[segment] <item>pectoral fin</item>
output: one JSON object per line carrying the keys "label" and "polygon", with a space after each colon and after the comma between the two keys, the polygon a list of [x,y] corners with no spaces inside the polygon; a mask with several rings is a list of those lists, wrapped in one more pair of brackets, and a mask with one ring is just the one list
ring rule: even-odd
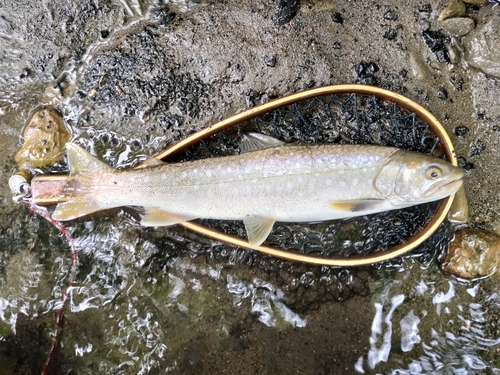
{"label": "pectoral fin", "polygon": [[153,157],[146,160],[142,163],[139,165],[134,168],[136,169],[147,168],[159,166],[167,164],[167,163]]}
{"label": "pectoral fin", "polygon": [[255,151],[262,150],[270,148],[279,147],[285,144],[285,143],[272,137],[268,136],[258,133],[242,133],[241,138],[240,149],[242,154],[245,153]]}
{"label": "pectoral fin", "polygon": [[145,209],[145,216],[142,218],[141,223],[142,226],[167,226],[174,225],[179,223],[196,219],[195,217],[190,217],[182,215],[174,214],[161,209],[159,208],[149,207]]}
{"label": "pectoral fin", "polygon": [[246,230],[249,242],[251,247],[254,248],[260,246],[265,240],[268,236],[275,222],[275,220],[271,218],[257,217],[251,217],[243,220]]}
{"label": "pectoral fin", "polygon": [[378,208],[384,204],[385,200],[381,199],[367,199],[363,200],[338,201],[329,202],[329,206],[335,210],[353,212],[370,211],[374,210]]}

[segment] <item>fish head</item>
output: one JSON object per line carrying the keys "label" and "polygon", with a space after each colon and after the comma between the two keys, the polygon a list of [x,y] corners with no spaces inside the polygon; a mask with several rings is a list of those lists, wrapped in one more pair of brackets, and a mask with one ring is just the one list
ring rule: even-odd
{"label": "fish head", "polygon": [[374,187],[387,199],[392,203],[397,205],[416,204],[434,201],[444,198],[456,193],[458,189],[462,186],[463,170],[459,167],[454,166],[450,163],[441,159],[414,152],[403,150],[397,150],[390,158],[388,162],[384,165],[374,181]]}

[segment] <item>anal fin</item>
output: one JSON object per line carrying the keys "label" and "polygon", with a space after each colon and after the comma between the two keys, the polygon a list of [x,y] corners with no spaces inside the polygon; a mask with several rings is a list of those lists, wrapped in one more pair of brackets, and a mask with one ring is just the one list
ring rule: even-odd
{"label": "anal fin", "polygon": [[329,202],[329,206],[334,209],[341,211],[354,212],[371,211],[381,206],[386,200],[380,199],[363,199],[361,200],[337,201]]}
{"label": "anal fin", "polygon": [[253,248],[260,246],[266,239],[271,231],[275,222],[275,220],[271,218],[259,217],[250,217],[243,220],[247,234],[250,245]]}
{"label": "anal fin", "polygon": [[154,207],[145,208],[145,216],[142,218],[141,223],[142,226],[169,226],[188,221],[196,219],[196,217],[192,217],[171,213],[162,209]]}

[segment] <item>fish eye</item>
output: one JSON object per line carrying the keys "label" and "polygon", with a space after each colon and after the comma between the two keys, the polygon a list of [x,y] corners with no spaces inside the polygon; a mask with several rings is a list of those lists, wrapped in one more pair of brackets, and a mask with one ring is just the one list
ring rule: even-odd
{"label": "fish eye", "polygon": [[435,166],[432,166],[428,168],[425,175],[427,179],[435,179],[441,176],[442,174],[442,170],[439,168]]}

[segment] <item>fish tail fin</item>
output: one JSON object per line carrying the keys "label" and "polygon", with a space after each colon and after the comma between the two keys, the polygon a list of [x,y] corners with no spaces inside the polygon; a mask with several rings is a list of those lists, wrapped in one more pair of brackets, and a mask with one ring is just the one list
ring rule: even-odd
{"label": "fish tail fin", "polygon": [[61,199],[63,202],[57,205],[52,215],[55,220],[62,221],[70,220],[107,208],[97,201],[98,195],[95,187],[97,182],[102,179],[102,172],[113,172],[113,168],[95,157],[79,146],[73,143],[67,143],[66,146],[69,170],[70,172],[69,180],[62,194]]}

